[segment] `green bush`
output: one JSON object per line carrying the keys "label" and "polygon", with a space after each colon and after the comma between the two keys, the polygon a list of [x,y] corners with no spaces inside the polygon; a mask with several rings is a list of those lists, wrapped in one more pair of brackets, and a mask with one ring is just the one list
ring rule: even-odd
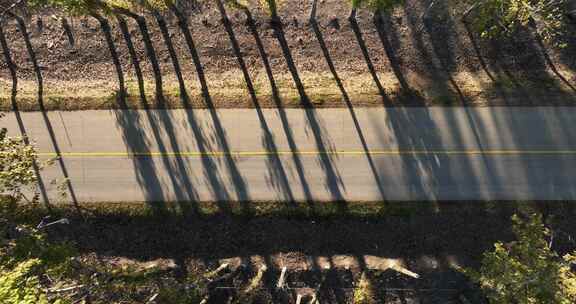
{"label": "green bush", "polygon": [[30,259],[19,263],[13,269],[8,269],[0,267],[0,303],[7,304],[64,304],[67,303],[59,299],[49,300],[45,293],[41,288],[39,283],[38,272],[42,265],[42,261],[38,259]]}
{"label": "green bush", "polygon": [[576,303],[576,275],[571,270],[571,266],[576,260],[573,254],[561,257],[551,249],[547,240],[550,235],[550,230],[545,227],[540,215],[536,214],[530,216],[527,220],[523,220],[517,215],[513,216],[513,230],[516,236],[517,240],[509,244],[497,242],[493,251],[487,252],[483,256],[481,268],[477,271],[473,270],[464,270],[483,290],[491,303],[516,303],[520,304],[545,303],[563,304]]}
{"label": "green bush", "polygon": [[482,37],[492,38],[497,36],[514,35],[520,28],[534,27],[544,40],[564,46],[563,37],[566,30],[567,19],[564,13],[567,4],[567,0],[550,1],[551,0],[488,0],[484,1],[468,0],[463,2],[473,6],[469,11],[471,16],[468,20]]}

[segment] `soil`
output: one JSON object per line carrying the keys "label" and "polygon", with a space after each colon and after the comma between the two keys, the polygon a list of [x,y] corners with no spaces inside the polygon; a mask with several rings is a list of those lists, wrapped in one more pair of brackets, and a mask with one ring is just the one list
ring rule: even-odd
{"label": "soil", "polygon": [[[429,5],[424,0],[407,0],[403,6],[384,18],[381,27],[374,23],[372,12],[361,10],[358,17],[359,28],[371,61],[389,100],[385,105],[574,105],[576,58],[573,43],[564,49],[540,47],[534,34],[528,31],[497,41],[488,41],[469,34],[458,16],[454,16],[447,4],[438,4],[426,19],[422,19],[423,9]],[[72,27],[75,44],[71,46],[59,20],[51,16],[65,16],[50,8],[33,13],[19,13],[27,18],[28,28],[45,83],[44,100],[48,109],[72,110],[117,107],[114,97],[118,87],[114,65],[97,20],[90,17],[67,18]],[[277,107],[260,54],[243,12],[228,7],[228,15],[258,97],[257,105],[250,98],[236,57],[218,11],[213,2],[207,1],[185,9],[194,41],[208,81],[208,87],[215,107]],[[370,74],[358,41],[348,20],[349,6],[345,1],[320,0],[317,19],[328,52],[353,104],[361,106],[379,106],[384,102]],[[342,94],[336,85],[319,42],[308,20],[310,1],[284,0],[280,9],[283,30],[298,73],[314,106],[345,106]],[[153,107],[211,106],[203,100],[192,58],[173,15],[164,13],[191,100],[191,105],[182,105],[172,62],[155,20],[145,12],[140,11],[146,18],[163,77],[166,103],[152,102]],[[274,27],[263,9],[253,2],[250,6],[256,29],[263,44],[280,93],[283,106],[302,106]],[[37,110],[35,73],[27,54],[24,42],[13,21],[2,24],[18,70],[19,84],[18,99],[22,110]],[[127,47],[114,18],[109,17],[113,37],[127,81],[128,107],[143,107],[138,96],[138,86]],[[138,29],[134,21],[129,20],[129,29],[145,76],[146,96],[154,100],[153,73]],[[11,82],[6,63],[3,59],[0,64],[1,109],[8,111]]]}

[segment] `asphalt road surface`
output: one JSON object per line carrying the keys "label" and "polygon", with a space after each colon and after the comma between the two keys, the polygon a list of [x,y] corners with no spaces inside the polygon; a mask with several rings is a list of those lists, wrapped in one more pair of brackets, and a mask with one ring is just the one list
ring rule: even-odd
{"label": "asphalt road surface", "polygon": [[49,112],[45,116],[41,113],[10,113],[0,120],[0,126],[7,127],[13,136],[24,130],[35,142],[43,160],[59,155],[62,159],[42,171],[42,182],[51,200],[56,199],[58,183],[65,186],[69,200],[99,202],[226,200],[280,200],[337,200],[360,201],[397,200],[576,200],[576,108],[550,107],[531,108],[509,107],[465,108],[434,107],[430,108],[374,108],[305,110],[301,109],[265,109],[258,111],[254,109],[118,111]]}

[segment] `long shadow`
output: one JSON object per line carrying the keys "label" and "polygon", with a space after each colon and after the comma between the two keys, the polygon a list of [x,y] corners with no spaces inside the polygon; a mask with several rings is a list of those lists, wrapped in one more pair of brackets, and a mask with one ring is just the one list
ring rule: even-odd
{"label": "long shadow", "polygon": [[[174,179],[173,184],[176,186],[174,190],[176,194],[181,207],[192,212],[190,206],[183,205],[185,202],[198,201],[198,196],[190,179],[187,172],[185,163],[182,157],[178,154],[181,150],[175,135],[175,131],[172,119],[167,111],[159,111],[159,115],[165,129],[167,131],[172,150],[175,154],[175,158],[179,173],[176,177],[171,174],[171,179]],[[152,14],[156,20],[161,32],[164,42],[167,46],[174,70],[178,80],[180,92],[180,97],[184,100],[188,100],[188,95],[177,55],[171,39],[168,30],[164,17],[160,15],[157,11],[153,10]],[[182,189],[185,189],[187,195],[183,195]],[[198,213],[198,209],[194,207],[194,213]],[[149,108],[145,104],[145,108],[149,113]],[[162,103],[159,106],[164,107]],[[158,137],[157,141],[161,141]],[[166,163],[170,162],[166,159]],[[149,47],[153,48],[151,45]]]}
{"label": "long shadow", "polygon": [[[514,87],[514,90],[521,93],[525,100],[528,100],[531,104],[535,103],[533,97],[523,85],[516,77],[514,71],[511,71],[509,65],[498,58],[505,56],[505,50],[502,49],[502,42],[491,41],[492,49],[494,53],[492,57],[497,58],[492,63],[490,68],[484,60],[475,37],[465,19],[464,24],[465,26],[471,41],[472,41],[483,68],[488,77],[494,82],[499,94],[505,98],[507,98],[507,94],[505,89],[501,84],[501,78],[498,74],[499,71],[504,74]],[[534,166],[532,162],[524,161],[524,167],[526,168],[527,172],[526,176],[534,176],[529,172],[532,171],[540,171],[537,167]],[[531,183],[533,187],[540,187],[552,183],[553,177],[544,182],[538,181],[532,181]],[[557,132],[547,131],[548,126],[544,124],[546,118],[542,117],[533,123],[540,123],[544,132],[549,132],[551,135]],[[529,140],[520,134],[513,138],[520,143],[529,143]],[[512,117],[507,119],[507,123],[516,124],[517,120],[516,115],[512,115]],[[491,68],[496,70],[496,77],[491,70]],[[498,112],[495,112],[494,116],[497,117]],[[506,43],[514,43],[514,41],[509,41]],[[544,58],[547,63],[551,62]],[[541,43],[538,47],[542,48]],[[495,183],[499,183],[497,179]],[[534,175],[535,176],[539,176],[540,174]],[[534,178],[530,180],[537,179],[538,178]]]}
{"label": "long shadow", "polygon": [[146,101],[146,96],[144,80],[139,58],[135,50],[126,20],[119,15],[116,16],[120,30],[127,45],[129,53],[137,80],[140,98],[142,101]]}
{"label": "long shadow", "polygon": [[156,10],[152,10],[151,12],[157,23],[160,29],[162,37],[164,42],[167,47],[171,61],[173,65],[174,71],[177,77],[180,93],[182,95],[188,96],[187,94],[185,82],[183,78],[182,73],[177,54],[171,39],[166,22],[163,16]]}
{"label": "long shadow", "polygon": [[[462,104],[467,105],[468,101],[452,76],[451,72],[455,65],[453,60],[454,54],[450,47],[451,43],[458,44],[451,40],[453,36],[451,31],[453,23],[449,20],[433,20],[429,18],[423,19],[424,31],[420,30],[419,24],[420,20],[418,13],[406,10],[408,22],[412,32],[412,39],[421,59],[425,62],[424,74],[434,81],[434,85],[443,92],[453,92],[449,87],[453,88]],[[443,148],[443,141],[440,132],[427,109],[423,109],[418,116],[406,111],[405,116],[413,124],[423,121],[430,127],[422,132],[415,131],[407,141],[412,149],[421,150],[438,149]],[[418,157],[419,162],[434,181],[446,181],[456,189],[452,192],[458,195],[465,195],[457,179],[452,176],[450,162],[446,155],[437,155],[433,157]],[[465,106],[464,111],[480,150],[484,149],[477,130],[474,120],[469,112],[469,108]],[[457,145],[467,141],[462,136],[462,131],[458,128],[453,128],[450,134],[452,141]],[[443,111],[445,118],[453,127],[458,125],[458,117],[454,111]],[[464,172],[474,177],[475,185],[479,185],[468,160],[461,163]],[[423,37],[423,32],[430,36],[431,50],[428,49]],[[482,156],[487,172],[492,172],[483,154]],[[395,27],[391,26],[392,32],[396,33]]]}
{"label": "long shadow", "polygon": [[[487,150],[481,139],[480,131],[470,111],[470,106],[469,98],[466,97],[454,79],[451,72],[457,64],[454,61],[454,53],[450,47],[450,41],[447,37],[456,36],[444,28],[452,29],[455,25],[451,18],[442,20],[434,20],[431,18],[425,18],[423,21],[425,29],[429,36],[432,47],[432,54],[428,54],[425,50],[421,50],[422,54],[432,55],[436,57],[440,65],[439,70],[445,76],[444,79],[447,79],[451,86],[457,93],[461,102],[464,106],[464,111],[470,127],[473,133],[475,141],[481,151]],[[493,183],[497,185],[499,181],[494,173],[496,169],[491,166],[491,163],[483,153],[481,156],[489,179]],[[455,129],[454,134],[461,142],[460,132]],[[440,28],[440,32],[434,30],[438,27],[438,23],[447,25]],[[448,113],[453,122],[456,120],[453,113]],[[467,165],[466,172],[472,172],[471,168]],[[443,5],[439,7],[446,8]],[[432,68],[436,69],[433,65]],[[446,12],[444,15],[448,15]]]}
{"label": "long shadow", "polygon": [[[149,145],[146,139],[144,131],[140,122],[140,118],[136,111],[129,111],[128,106],[124,101],[120,101],[120,112],[117,116],[117,121],[122,128],[124,140],[132,152],[145,153],[149,152]],[[137,179],[145,185],[144,189],[146,192],[146,199],[153,202],[164,201],[164,192],[156,173],[156,169],[154,163],[145,158],[137,157],[133,157],[134,166],[138,169]],[[140,97],[142,102],[146,103],[146,95],[144,87],[144,81],[139,60],[133,45],[130,33],[127,26],[126,20],[117,15],[118,24],[128,48],[129,52],[138,82]],[[157,204],[153,204],[152,207],[155,212],[162,210],[164,206]]]}
{"label": "long shadow", "polygon": [[362,36],[362,33],[356,19],[354,18],[349,18],[349,21],[357,42],[359,46],[366,64],[370,74],[378,90],[380,95],[385,99],[387,103],[392,103],[388,98],[384,88],[381,83],[379,79],[375,68],[370,56],[364,40]]}
{"label": "long shadow", "polygon": [[255,90],[247,68],[241,52],[239,44],[236,38],[230,21],[228,17],[224,6],[221,0],[217,0],[217,5],[221,15],[222,21],[230,40],[232,47],[245,80],[251,100],[255,107],[263,133],[263,142],[264,146],[268,152],[268,165],[273,184],[278,184],[285,200],[291,202],[295,201],[287,175],[283,165],[277,153],[278,151],[273,135],[266,121],[255,92]]}
{"label": "long shadow", "polygon": [[[171,6],[170,8],[178,19],[179,26],[184,37],[196,69],[198,79],[201,85],[202,90],[202,94],[215,129],[218,144],[223,149],[225,162],[238,199],[242,204],[245,212],[250,213],[249,201],[250,197],[249,190],[241,174],[236,165],[235,161],[232,157],[226,135],[215,108],[210,95],[202,64],[191,35],[186,17],[175,7]],[[216,167],[212,159],[206,156],[203,160],[208,178],[212,186],[216,198],[220,201],[228,196],[222,183],[216,173]],[[200,126],[198,125],[189,100],[183,100],[182,101],[187,110],[188,120],[196,137],[198,146],[200,151],[203,155],[208,152]]]}
{"label": "long shadow", "polygon": [[537,31],[535,28],[533,31],[533,35],[534,39],[539,47],[544,58],[547,64],[555,75],[568,87],[574,92],[576,93],[576,87],[572,84],[559,72],[551,58],[543,41],[541,36]]}
{"label": "long shadow", "polygon": [[286,62],[301,99],[301,103],[305,111],[306,116],[314,137],[317,149],[321,152],[319,156],[320,163],[326,175],[326,185],[334,201],[340,202],[338,206],[341,212],[346,212],[347,209],[344,196],[339,188],[344,186],[338,172],[334,166],[332,157],[327,152],[333,149],[324,141],[326,136],[319,122],[312,104],[304,89],[304,87],[299,75],[287,42],[285,36],[282,23],[280,22],[272,22],[271,25],[282,50]]}
{"label": "long shadow", "polygon": [[311,204],[314,200],[307,180],[305,170],[296,145],[290,124],[289,124],[286,112],[283,106],[267,54],[257,29],[256,24],[248,8],[243,10],[247,18],[247,25],[255,41],[271,87],[272,97],[279,115],[283,128],[292,156],[303,192],[306,201]]}
{"label": "long shadow", "polygon": [[93,13],[92,17],[98,20],[109,49],[116,72],[119,87],[117,97],[118,100],[125,100],[126,96],[125,83],[124,76],[118,54],[117,53],[111,33],[111,28],[109,23],[107,19],[97,13]]}
{"label": "long shadow", "polygon": [[69,192],[71,201],[76,209],[80,211],[77,198],[69,176],[68,171],[64,162],[61,151],[58,144],[53,127],[48,117],[43,101],[43,80],[41,70],[37,60],[35,52],[31,43],[29,35],[24,20],[20,17],[9,12],[7,14],[15,19],[25,42],[29,58],[33,66],[37,80],[38,89],[37,96],[39,107],[52,143],[60,167],[65,180],[64,181]]}
{"label": "long shadow", "polygon": [[386,27],[390,26],[389,16],[385,13],[380,11],[376,11],[373,16],[373,23],[377,31],[382,44],[393,71],[396,77],[399,82],[401,87],[404,94],[412,98],[416,98],[411,94],[412,91],[402,71],[399,60],[396,55],[393,45],[389,39]]}
{"label": "long shadow", "polygon": [[474,31],[468,18],[468,14],[461,17],[461,21],[463,25],[466,32],[467,37],[471,44],[475,55],[479,62],[482,69],[486,75],[494,85],[497,93],[503,99],[505,104],[508,104],[509,101],[508,96],[501,84],[497,79],[498,77],[491,70],[485,58],[482,53],[478,37],[474,33]]}
{"label": "long shadow", "polygon": [[[409,117],[411,111],[401,107],[393,109],[388,109],[393,105],[390,99],[387,95],[379,79],[374,66],[370,57],[359,26],[355,18],[351,18],[349,21],[370,73],[376,86],[381,94],[383,104],[387,109],[387,118],[390,122],[391,128],[395,135],[397,140],[399,149],[418,150],[427,150],[427,146],[422,146],[421,141],[427,136],[418,134],[425,132],[431,132],[431,130],[413,130],[414,119],[424,119],[431,120],[427,115],[424,117]],[[422,158],[418,158],[414,155],[409,153],[404,153],[400,156],[404,167],[406,182],[409,186],[409,191],[419,197],[426,197],[430,200],[435,200],[435,193],[430,193],[429,190],[434,188],[436,180],[427,180],[421,177],[421,165],[428,171],[436,170],[437,164],[433,156],[425,156]],[[379,137],[385,142],[384,134],[379,133]],[[407,135],[414,134],[416,138]]]}
{"label": "long shadow", "polygon": [[67,18],[64,17],[60,18],[60,19],[62,27],[63,28],[68,40],[69,46],[70,47],[74,47],[75,45],[75,41],[72,29],[67,19]]}
{"label": "long shadow", "polygon": [[146,52],[148,58],[152,67],[155,83],[156,101],[160,103],[164,103],[163,84],[162,75],[159,63],[158,62],[157,56],[152,43],[145,18],[126,9],[122,8],[116,8],[112,11],[118,15],[123,15],[135,20],[139,28],[142,38]]}
{"label": "long shadow", "polygon": [[[555,193],[555,187],[568,187],[562,184],[560,176],[570,174],[567,168],[561,167],[553,173],[540,169],[539,164],[532,159],[523,157],[522,161],[525,172],[525,176],[530,187],[529,191],[532,195],[536,195],[538,189],[550,188],[548,196],[558,198],[559,194]],[[495,64],[499,70],[503,72],[512,83],[516,90],[521,91],[532,103],[536,102],[520,80],[516,78],[516,73],[509,67],[507,62],[504,62],[500,59],[496,59]],[[547,138],[555,138],[555,136],[566,137],[566,135],[559,133],[559,130],[553,130],[549,122],[549,118],[543,116],[541,112],[536,110],[537,115],[532,118],[531,124],[539,126],[539,133],[548,134]],[[534,135],[518,132],[513,134],[512,142],[516,145],[523,147],[527,146],[534,149],[533,142],[529,139]],[[506,123],[511,126],[517,125],[521,122],[522,116],[518,113],[512,112],[506,119]],[[493,43],[492,46],[497,54],[504,56],[505,52],[498,43]],[[557,149],[558,139],[546,144],[546,149]],[[568,122],[563,120],[563,116],[557,115],[556,119],[563,124]],[[494,116],[497,117],[499,113],[494,111]],[[543,62],[541,68],[543,68]]]}
{"label": "long shadow", "polygon": [[367,159],[375,180],[378,186],[378,188],[382,200],[386,200],[385,192],[382,186],[378,172],[366,140],[350,99],[348,94],[337,72],[334,64],[332,60],[328,49],[326,45],[321,31],[315,18],[311,18],[310,22],[327,64],[340,91],[349,111],[360,140]]}
{"label": "long shadow", "polygon": [[[4,56],[6,62],[12,79],[11,100],[12,109],[15,115],[19,128],[20,132],[25,144],[29,146],[30,141],[27,135],[27,132],[20,113],[17,102],[17,94],[18,82],[16,70],[16,66],[12,59],[9,46],[6,40],[1,22],[3,21],[0,17],[0,45],[2,48]],[[41,176],[39,167],[36,161],[33,161],[33,167],[34,173],[37,179],[38,187],[44,203],[48,210],[51,210],[51,206],[44,183],[42,176]]]}
{"label": "long shadow", "polygon": [[[188,175],[184,161],[178,153],[180,149],[174,132],[174,128],[171,119],[166,111],[162,110],[157,111],[169,138],[176,162],[177,170],[172,163],[159,131],[160,127],[153,114],[150,110],[150,106],[146,98],[140,64],[130,34],[127,30],[127,25],[125,20],[117,15],[122,33],[125,41],[138,79],[141,102],[152,130],[156,142],[162,155],[162,159],[165,169],[169,171],[169,176],[176,199],[185,213],[198,212],[196,208],[185,205],[186,202],[196,201],[198,196]],[[143,174],[151,174],[151,172],[146,171],[139,173],[147,189],[149,185],[147,179],[152,177],[152,186],[155,186],[156,175],[149,177]],[[162,200],[162,196],[157,198],[152,192],[152,196],[148,197],[148,201],[155,202],[153,201]],[[138,162],[150,162],[152,159],[143,159]],[[140,166],[137,165],[136,169],[140,170]],[[161,107],[164,104],[160,103]]]}

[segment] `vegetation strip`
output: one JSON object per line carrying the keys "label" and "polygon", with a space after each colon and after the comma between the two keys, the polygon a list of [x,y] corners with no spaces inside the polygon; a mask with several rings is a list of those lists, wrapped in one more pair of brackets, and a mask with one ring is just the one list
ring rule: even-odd
{"label": "vegetation strip", "polygon": [[204,156],[223,157],[229,156],[242,157],[253,157],[275,155],[310,155],[308,156],[325,155],[359,156],[366,155],[388,155],[392,156],[399,155],[491,155],[495,156],[510,155],[539,155],[544,156],[549,155],[553,156],[560,155],[576,155],[576,150],[377,150],[371,151],[354,150],[350,151],[232,151],[228,152],[224,151],[216,151],[200,152],[196,151],[176,152],[65,152],[61,153],[47,152],[41,152],[36,155],[43,157],[139,157],[200,157]]}

